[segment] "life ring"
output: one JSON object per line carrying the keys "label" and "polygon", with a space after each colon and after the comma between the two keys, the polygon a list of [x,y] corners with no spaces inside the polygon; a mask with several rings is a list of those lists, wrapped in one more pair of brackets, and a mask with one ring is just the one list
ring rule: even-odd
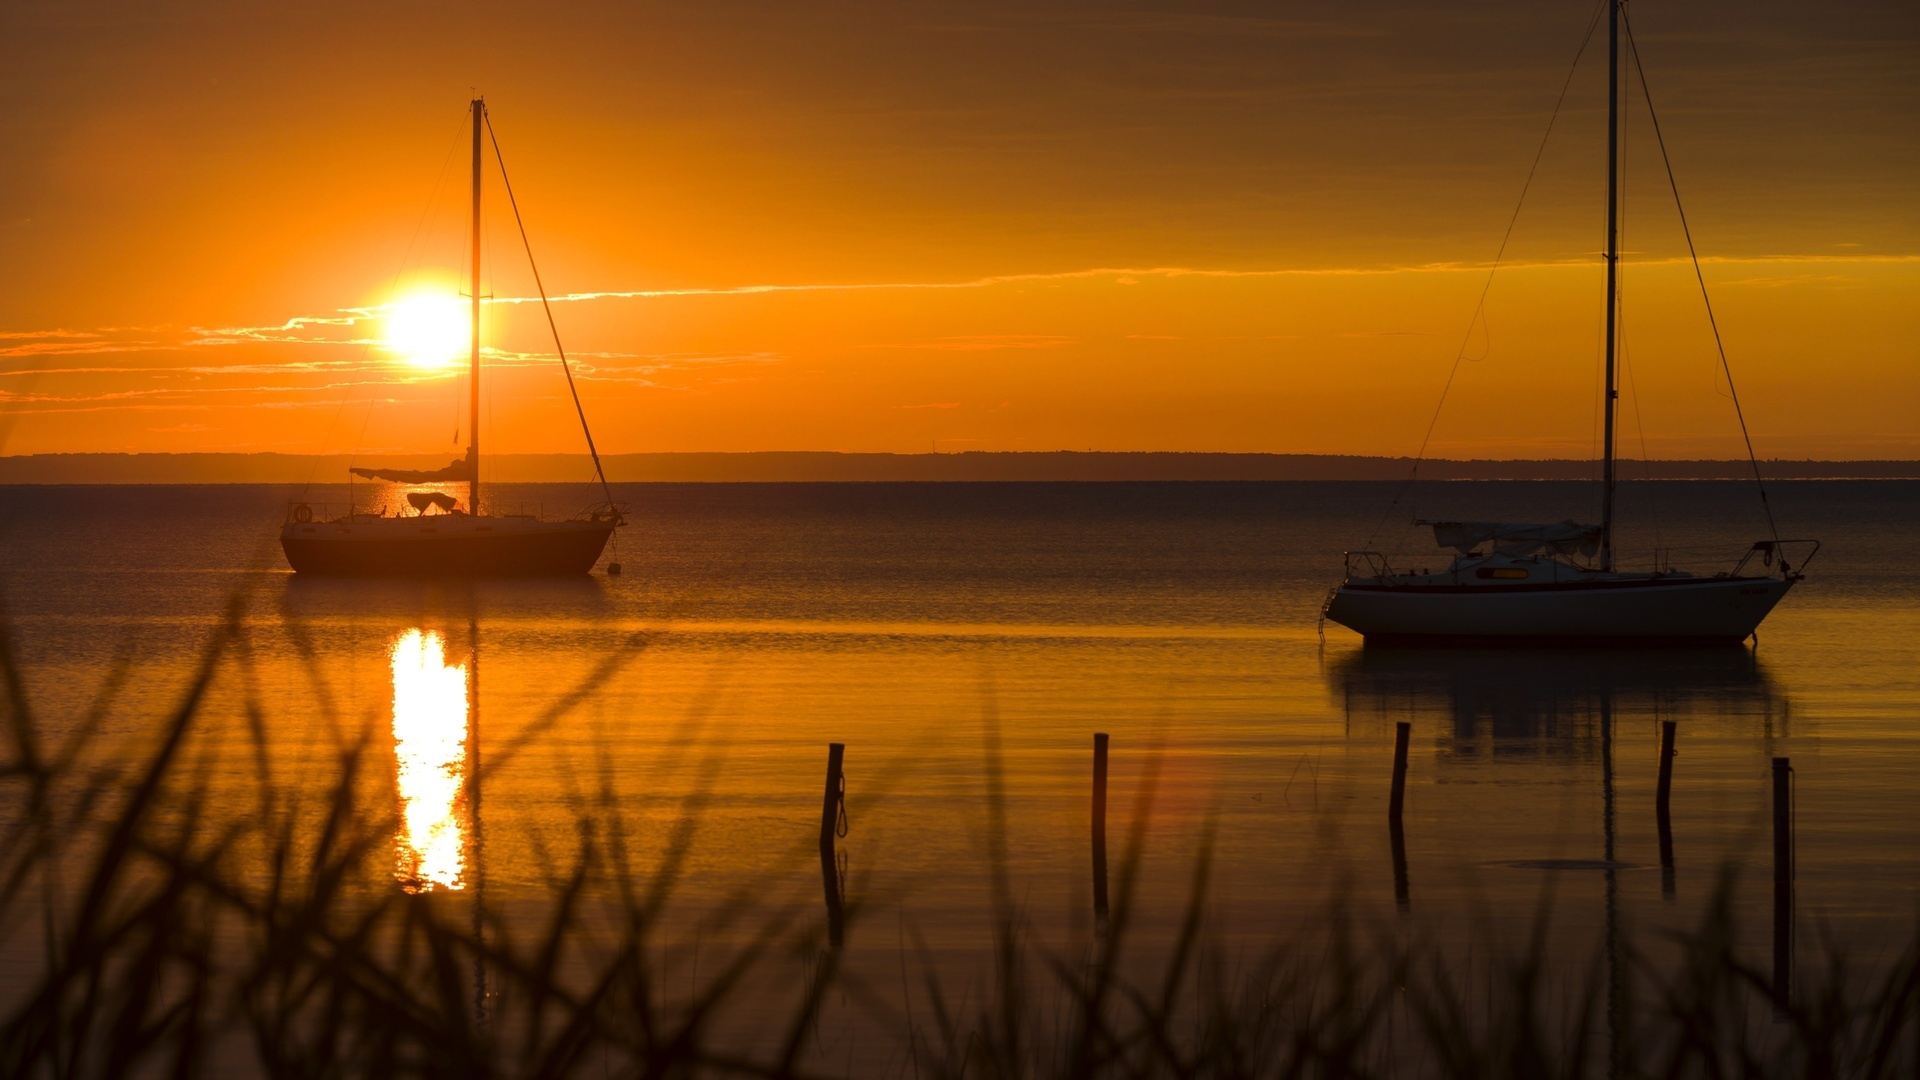
{"label": "life ring", "polygon": [[304,524],[312,521],[312,510],[306,503],[296,504],[292,511],[292,520],[296,523]]}

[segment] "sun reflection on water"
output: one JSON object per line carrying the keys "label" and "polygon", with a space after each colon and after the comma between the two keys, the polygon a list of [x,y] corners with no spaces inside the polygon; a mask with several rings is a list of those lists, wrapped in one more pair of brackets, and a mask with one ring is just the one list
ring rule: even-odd
{"label": "sun reflection on water", "polygon": [[446,665],[444,642],[438,633],[414,628],[399,637],[392,648],[393,726],[402,827],[396,842],[396,877],[409,892],[463,888],[465,832],[459,814],[465,778],[468,713],[466,665]]}

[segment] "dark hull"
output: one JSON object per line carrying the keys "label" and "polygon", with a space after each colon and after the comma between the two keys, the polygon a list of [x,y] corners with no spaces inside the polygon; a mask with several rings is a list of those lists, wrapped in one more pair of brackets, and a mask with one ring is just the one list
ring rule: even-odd
{"label": "dark hull", "polygon": [[1718,578],[1621,579],[1586,585],[1504,586],[1419,585],[1393,588],[1350,582],[1337,589],[1323,610],[1326,617],[1364,635],[1369,642],[1589,643],[1603,640],[1644,644],[1685,642],[1707,644],[1737,642],[1748,637],[1792,585],[1792,578]]}
{"label": "dark hull", "polygon": [[1368,633],[1363,636],[1366,644],[1409,649],[1450,649],[1462,647],[1535,648],[1543,650],[1570,649],[1610,649],[1622,652],[1653,647],[1674,647],[1712,652],[1741,648],[1746,637],[1701,635],[1697,636],[1658,635],[1616,636],[1588,635],[1533,636],[1515,635],[1469,635]]}
{"label": "dark hull", "polygon": [[282,536],[282,545],[288,561],[296,573],[341,577],[545,577],[589,574],[613,532],[613,523],[565,522],[538,529],[496,535]]}

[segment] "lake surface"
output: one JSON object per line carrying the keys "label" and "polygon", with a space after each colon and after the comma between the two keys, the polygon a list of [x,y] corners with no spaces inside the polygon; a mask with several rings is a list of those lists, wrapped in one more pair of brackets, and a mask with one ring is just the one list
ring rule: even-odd
{"label": "lake surface", "polygon": [[[1410,518],[1591,519],[1592,485],[1512,482],[1398,486],[1366,483],[616,485],[634,523],[617,537],[618,578],[472,584],[295,580],[276,546],[288,489],[260,486],[0,488],[0,562],[9,630],[43,728],[74,730],[118,662],[130,677],[106,708],[100,754],[139,757],[234,597],[243,598],[248,659],[217,678],[195,759],[216,793],[254,774],[245,703],[258,703],[276,786],[321,789],[342,749],[365,736],[380,784],[400,797],[393,887],[485,890],[501,903],[541,894],[580,843],[580,815],[610,802],[631,818],[643,872],[684,816],[698,821],[673,910],[693,928],[739,892],[821,919],[817,840],[828,742],[846,744],[846,893],[859,912],[847,945],[886,969],[910,928],[959,971],[989,954],[994,852],[1002,852],[1011,898],[1040,940],[1073,941],[1091,925],[1089,794],[1093,734],[1110,733],[1114,881],[1135,822],[1144,830],[1132,932],[1164,944],[1186,910],[1197,852],[1210,841],[1209,925],[1224,941],[1259,941],[1295,932],[1329,910],[1450,940],[1530,924],[1545,898],[1575,953],[1604,925],[1681,929],[1699,918],[1724,867],[1740,868],[1734,907],[1756,962],[1766,957],[1771,899],[1771,758],[1793,760],[1800,940],[1831,939],[1868,958],[1909,939],[1920,913],[1920,566],[1906,554],[1920,528],[1920,483],[1807,481],[1772,487],[1781,535],[1819,537],[1823,551],[1748,648],[1695,650],[1381,650],[1317,616],[1347,548],[1381,547],[1446,561]],[[1749,484],[1664,482],[1624,485],[1620,550],[1712,573],[1767,532]],[[1660,722],[1677,723],[1671,873],[1662,870],[1653,808]],[[1397,875],[1385,818],[1396,722],[1412,724],[1402,873]],[[495,502],[567,510],[592,498],[582,485],[500,486]],[[481,845],[458,791],[482,763]],[[306,494],[343,503],[344,486]]]}

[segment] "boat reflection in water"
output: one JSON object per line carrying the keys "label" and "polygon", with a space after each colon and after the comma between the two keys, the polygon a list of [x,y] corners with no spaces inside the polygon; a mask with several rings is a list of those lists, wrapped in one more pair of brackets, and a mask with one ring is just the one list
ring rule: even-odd
{"label": "boat reflection in water", "polygon": [[1743,647],[1649,648],[1614,647],[1597,649],[1382,646],[1371,644],[1335,659],[1328,667],[1330,689],[1341,695],[1349,726],[1409,720],[1419,730],[1436,736],[1437,765],[1533,760],[1574,762],[1600,760],[1612,733],[1607,726],[1623,718],[1734,722],[1765,736],[1784,735],[1787,701],[1775,689],[1757,655]]}
{"label": "boat reflection in water", "polygon": [[[1703,770],[1739,785],[1740,760],[1758,749],[1763,757],[1787,733],[1788,701],[1775,687],[1755,654],[1743,648],[1501,648],[1386,646],[1371,644],[1337,658],[1328,666],[1329,689],[1341,697],[1350,735],[1374,739],[1405,722],[1427,754],[1412,770],[1428,779],[1424,828],[1442,831],[1472,821],[1470,847],[1555,855],[1504,862],[1516,868],[1606,870],[1610,919],[1613,870],[1630,868],[1617,859],[1617,769],[1622,732],[1627,734],[1630,781],[1637,790],[1661,770],[1646,750],[1661,747],[1660,722],[1677,722],[1683,743],[1707,749],[1690,757],[1689,787],[1715,782]],[[1589,858],[1562,858],[1561,838],[1541,831],[1557,818],[1547,802],[1555,788],[1568,793],[1584,788],[1599,796],[1599,835]],[[1666,797],[1653,802],[1663,893],[1675,892],[1674,825]],[[1408,893],[1403,837],[1394,836],[1396,896],[1405,907]],[[1449,776],[1470,772],[1500,781],[1472,796],[1473,783],[1441,794]]]}
{"label": "boat reflection in water", "polygon": [[439,633],[413,628],[402,634],[392,645],[393,729],[402,827],[396,841],[395,875],[408,892],[464,889],[466,832],[464,822],[468,729],[468,667],[446,664],[444,640]]}
{"label": "boat reflection in water", "polygon": [[[1484,770],[1536,782],[1526,786],[1496,785],[1475,796],[1442,797],[1429,787],[1429,806],[1448,806],[1413,826],[1438,832],[1464,817],[1473,823],[1469,849],[1529,856],[1495,863],[1521,871],[1597,871],[1602,880],[1600,913],[1605,967],[1608,1076],[1618,1072],[1627,964],[1621,954],[1621,873],[1638,867],[1621,859],[1615,748],[1622,721],[1660,720],[1733,729],[1736,744],[1758,735],[1763,745],[1785,734],[1786,700],[1774,688],[1755,654],[1743,648],[1398,647],[1369,644],[1329,665],[1330,688],[1342,696],[1350,732],[1406,722],[1432,750],[1431,771]],[[1581,787],[1597,779],[1600,835],[1573,839],[1571,851],[1537,827],[1556,816],[1541,800],[1540,782]],[[1397,818],[1388,823],[1395,901],[1402,912],[1411,909],[1417,866],[1410,871],[1406,832]],[[1664,796],[1654,805],[1661,892],[1670,901],[1678,891],[1673,823]]]}

